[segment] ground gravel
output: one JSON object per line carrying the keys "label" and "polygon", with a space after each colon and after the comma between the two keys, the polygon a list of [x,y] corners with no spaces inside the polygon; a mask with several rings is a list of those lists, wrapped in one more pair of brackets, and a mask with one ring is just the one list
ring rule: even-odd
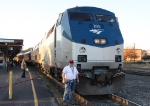
{"label": "ground gravel", "polygon": [[134,75],[126,74],[125,79],[125,85],[121,91],[121,92],[117,94],[117,95],[129,100],[138,104],[142,106],[150,106],[150,76],[144,76]]}

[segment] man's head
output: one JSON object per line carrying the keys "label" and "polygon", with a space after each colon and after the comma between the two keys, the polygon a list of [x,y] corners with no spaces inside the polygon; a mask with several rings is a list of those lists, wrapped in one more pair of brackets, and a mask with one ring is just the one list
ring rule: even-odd
{"label": "man's head", "polygon": [[22,60],[23,61],[25,61],[24,57]]}
{"label": "man's head", "polygon": [[69,60],[69,65],[72,66],[73,66],[74,61],[72,60],[73,59]]}

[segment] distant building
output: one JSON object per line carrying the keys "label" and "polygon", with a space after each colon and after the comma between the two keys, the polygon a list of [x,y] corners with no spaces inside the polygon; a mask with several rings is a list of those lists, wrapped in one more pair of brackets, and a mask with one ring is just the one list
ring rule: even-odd
{"label": "distant building", "polygon": [[142,50],[142,57],[146,55],[149,55],[150,57],[150,50]]}
{"label": "distant building", "polygon": [[145,50],[147,51],[147,55],[149,55],[150,57],[150,50]]}
{"label": "distant building", "polygon": [[146,50],[142,50],[142,57],[146,55],[147,55],[147,51]]}

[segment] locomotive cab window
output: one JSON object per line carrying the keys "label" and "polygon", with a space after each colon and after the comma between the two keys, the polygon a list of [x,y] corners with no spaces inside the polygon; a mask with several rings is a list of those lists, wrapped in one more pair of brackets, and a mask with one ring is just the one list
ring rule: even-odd
{"label": "locomotive cab window", "polygon": [[96,17],[97,21],[102,22],[117,22],[115,17],[110,15],[101,15],[97,14]]}
{"label": "locomotive cab window", "polygon": [[83,21],[93,21],[93,19],[92,14],[88,13],[79,13],[71,12],[70,15],[70,20]]}

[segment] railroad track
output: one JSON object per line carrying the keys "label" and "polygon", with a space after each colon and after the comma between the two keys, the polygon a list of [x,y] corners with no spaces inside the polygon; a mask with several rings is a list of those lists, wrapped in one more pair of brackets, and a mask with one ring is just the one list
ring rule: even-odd
{"label": "railroad track", "polygon": [[112,94],[107,96],[110,98],[111,98],[111,99],[121,103],[126,106],[142,106],[129,100],[125,99],[113,94]]}
{"label": "railroad track", "polygon": [[145,76],[150,76],[150,72],[145,70],[146,71],[142,70],[144,71],[134,70],[130,69],[130,71],[128,68],[127,70],[123,70],[125,73],[130,74],[138,75]]}
{"label": "railroad track", "polygon": [[[114,106],[141,106],[137,104],[126,99],[125,99],[113,94],[102,96],[101,95],[95,96],[96,95],[92,96],[82,96],[76,93],[75,94],[75,98],[76,104],[72,105],[71,104],[68,106],[95,106],[93,102],[93,101],[97,100],[95,101],[99,101],[101,102],[97,103],[96,102],[97,106],[107,106],[105,105],[109,106],[108,104],[112,104],[109,102],[117,102],[115,103],[116,105]],[[47,79],[48,77],[49,83],[52,83],[51,87],[53,85],[55,90],[58,89],[61,94],[58,95],[60,96],[56,96],[56,98],[59,104],[61,105],[62,101],[63,94],[64,88],[64,84],[63,84],[60,82],[59,82],[54,78],[50,75],[44,72],[39,71],[38,73],[42,73]],[[106,99],[101,99],[101,98],[105,98]],[[110,101],[111,100],[113,101]],[[108,103],[107,102],[108,100]]]}
{"label": "railroad track", "polygon": [[92,105],[89,106],[142,106],[138,104],[131,101],[118,96],[113,94],[108,94],[110,95],[100,95],[88,96],[84,96],[84,98],[85,98],[89,101],[90,101]]}

